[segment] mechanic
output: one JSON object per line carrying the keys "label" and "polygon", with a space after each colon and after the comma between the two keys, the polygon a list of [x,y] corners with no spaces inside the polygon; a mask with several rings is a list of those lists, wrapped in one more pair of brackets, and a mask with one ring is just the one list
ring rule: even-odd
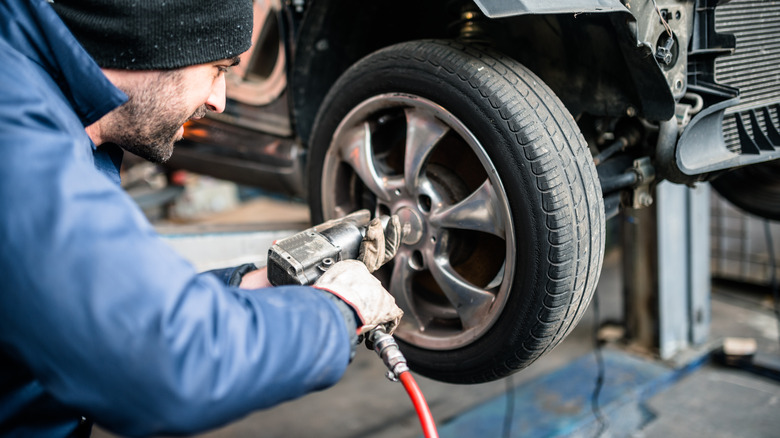
{"label": "mechanic", "polygon": [[266,281],[263,272],[246,266],[216,273],[200,273],[166,244],[119,185],[122,148],[154,161],[167,160],[186,120],[225,108],[225,72],[251,44],[252,0],[55,0],[1,0],[0,5],[0,205],[0,268],[3,278],[0,294],[0,435],[88,436],[93,422],[119,434],[132,435],[196,433],[225,424],[249,413],[335,384],[350,361],[359,335],[380,324],[393,327],[403,314],[365,265],[356,261],[339,262],[312,287],[296,286],[248,290]]}

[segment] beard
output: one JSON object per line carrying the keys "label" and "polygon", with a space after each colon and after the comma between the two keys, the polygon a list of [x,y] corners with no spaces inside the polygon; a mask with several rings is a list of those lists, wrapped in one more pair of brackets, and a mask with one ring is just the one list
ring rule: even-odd
{"label": "beard", "polygon": [[109,124],[112,141],[131,153],[155,163],[165,163],[172,155],[175,142],[182,138],[178,133],[180,127],[192,118],[202,118],[207,112],[206,105],[202,106],[192,113],[185,109],[185,103],[182,97],[182,75],[176,70],[163,72],[147,85],[133,89],[122,89],[128,97],[127,102],[115,110],[116,113]]}

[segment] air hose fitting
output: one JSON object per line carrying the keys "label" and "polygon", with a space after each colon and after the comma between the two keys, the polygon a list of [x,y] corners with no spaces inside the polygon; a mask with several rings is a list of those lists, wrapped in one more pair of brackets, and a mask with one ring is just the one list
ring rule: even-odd
{"label": "air hose fitting", "polygon": [[370,332],[368,339],[369,343],[382,360],[388,369],[387,378],[392,381],[398,381],[402,372],[409,371],[406,360],[393,337],[386,332],[383,327],[378,327]]}
{"label": "air hose fitting", "polygon": [[367,345],[375,351],[383,361],[388,369],[387,378],[392,381],[401,381],[412,401],[416,411],[426,438],[438,438],[438,434],[434,420],[423,394],[413,377],[408,367],[405,359],[393,337],[386,332],[384,328],[380,326],[370,332],[367,339]]}

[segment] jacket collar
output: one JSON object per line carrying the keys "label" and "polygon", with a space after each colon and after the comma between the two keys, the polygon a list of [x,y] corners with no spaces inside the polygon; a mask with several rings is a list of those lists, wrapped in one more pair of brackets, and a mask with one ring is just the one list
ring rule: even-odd
{"label": "jacket collar", "polygon": [[107,79],[90,55],[85,51],[56,14],[51,6],[43,0],[3,0],[0,5],[0,36],[15,49],[43,67],[57,83],[84,126],[90,125],[112,110],[126,102],[127,96]]}

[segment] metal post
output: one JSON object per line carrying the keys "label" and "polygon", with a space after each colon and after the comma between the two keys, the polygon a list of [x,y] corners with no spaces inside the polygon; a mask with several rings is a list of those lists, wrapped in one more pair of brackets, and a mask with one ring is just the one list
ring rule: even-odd
{"label": "metal post", "polygon": [[623,272],[626,336],[632,347],[649,352],[655,351],[658,344],[658,323],[659,315],[657,277],[657,261],[658,260],[656,210],[655,204],[645,208],[626,208],[622,213]]}
{"label": "metal post", "polygon": [[624,283],[627,338],[634,347],[657,354],[663,359],[667,359],[687,348],[705,341],[709,331],[710,312],[709,185],[701,184],[694,189],[662,181],[655,189],[653,206],[642,209],[626,209],[623,218]]}
{"label": "metal post", "polygon": [[691,322],[690,333],[690,341],[695,345],[703,344],[708,339],[711,317],[711,255],[710,226],[711,214],[710,210],[711,192],[709,184],[699,184],[696,188],[688,190],[690,224],[689,229],[691,254],[690,263],[691,268],[690,279],[690,298],[689,317]]}

